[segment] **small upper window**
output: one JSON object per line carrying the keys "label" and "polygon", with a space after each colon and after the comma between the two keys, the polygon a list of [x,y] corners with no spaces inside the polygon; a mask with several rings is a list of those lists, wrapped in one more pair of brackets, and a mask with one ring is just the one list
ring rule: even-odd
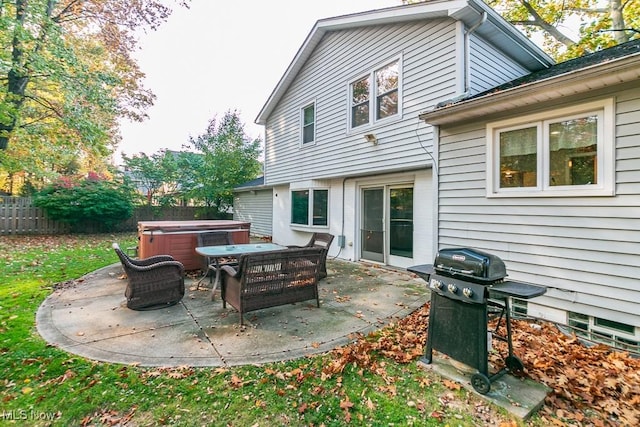
{"label": "small upper window", "polygon": [[488,151],[487,190],[489,196],[509,196],[612,195],[614,186],[613,125],[613,101],[607,100],[526,117],[527,121],[518,123],[518,119],[492,123],[487,126],[487,147]]}
{"label": "small upper window", "polygon": [[400,61],[397,60],[382,67],[355,81],[350,84],[350,127],[354,128],[375,122],[399,114],[399,95]]}
{"label": "small upper window", "polygon": [[302,109],[302,144],[313,143],[315,140],[315,104],[310,104]]}

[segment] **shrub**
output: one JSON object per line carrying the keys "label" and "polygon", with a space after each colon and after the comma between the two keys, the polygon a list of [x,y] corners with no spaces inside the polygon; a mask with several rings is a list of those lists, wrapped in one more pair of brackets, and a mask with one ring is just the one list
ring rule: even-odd
{"label": "shrub", "polygon": [[95,175],[91,175],[87,178],[79,181],[66,177],[61,178],[58,182],[46,187],[36,194],[34,198],[35,205],[44,209],[50,219],[69,223],[74,231],[86,232],[99,231],[104,232],[113,230],[116,224],[131,217],[133,210],[133,195],[129,188],[111,181],[107,181]]}

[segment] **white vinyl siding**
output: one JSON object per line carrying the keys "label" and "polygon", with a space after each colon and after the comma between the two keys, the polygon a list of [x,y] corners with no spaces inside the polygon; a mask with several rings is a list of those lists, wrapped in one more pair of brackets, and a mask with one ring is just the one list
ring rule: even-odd
{"label": "white vinyl siding", "polygon": [[[431,165],[432,130],[430,126],[417,122],[417,116],[443,100],[450,99],[460,94],[463,62],[460,53],[463,29],[454,19],[441,18],[429,20],[357,28],[326,33],[269,116],[265,129],[265,150],[266,184],[276,185],[299,180],[331,178],[337,176],[382,173],[427,167]],[[398,115],[354,129],[350,128],[350,83],[395,60],[400,60],[401,83],[398,89],[401,96]],[[473,93],[525,74],[523,67],[473,34],[470,45],[470,76]],[[311,99],[315,100],[316,124],[315,143],[303,150],[299,150],[300,132],[299,109]],[[365,141],[364,134],[374,134],[378,142],[375,146]],[[492,64],[500,64],[499,71],[490,69]]]}
{"label": "white vinyl siding", "polygon": [[503,83],[514,79],[529,73],[526,69],[511,60],[505,55],[479,37],[473,32],[470,38],[470,53],[469,57],[470,67],[470,94],[475,94],[486,91]]}
{"label": "white vinyl siding", "polygon": [[265,236],[272,236],[273,208],[273,191],[270,189],[260,189],[253,191],[244,191],[236,192],[234,196],[234,210],[233,219],[236,220],[250,222],[251,224],[250,232],[252,235]]}
{"label": "white vinyl siding", "polygon": [[640,88],[630,88],[615,94],[615,124],[616,146],[615,197],[519,198],[485,198],[486,153],[485,122],[440,128],[439,171],[439,247],[468,246],[494,253],[506,261],[509,278],[547,286],[547,294],[532,301],[533,303],[640,326],[640,223]]}
{"label": "white vinyl siding", "polygon": [[[289,88],[268,120],[266,128],[265,158],[268,184],[276,184],[307,179],[320,179],[348,174],[379,173],[428,167],[432,161],[426,152],[432,144],[431,127],[417,123],[418,114],[443,99],[456,95],[457,82],[451,77],[456,75],[456,26],[453,20],[444,19],[432,21],[369,27],[327,33]],[[350,82],[393,59],[402,57],[402,106],[399,120],[386,120],[367,126],[366,132],[350,131],[348,127],[349,108],[347,91]],[[299,150],[299,107],[310,99],[315,99],[317,123],[315,144],[307,150]],[[364,133],[372,133],[378,138],[378,145],[374,146],[364,140]]]}

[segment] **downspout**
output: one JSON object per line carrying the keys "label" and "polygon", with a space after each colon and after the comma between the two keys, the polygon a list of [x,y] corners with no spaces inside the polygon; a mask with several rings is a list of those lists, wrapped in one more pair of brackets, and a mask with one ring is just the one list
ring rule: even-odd
{"label": "downspout", "polygon": [[457,102],[464,99],[470,95],[470,46],[470,35],[486,22],[488,16],[486,12],[482,12],[479,22],[478,22],[470,28],[464,31],[463,40],[463,52],[462,56],[463,66],[463,89],[462,87],[463,92],[450,99],[439,102],[434,108],[437,108]]}
{"label": "downspout", "polygon": [[464,32],[464,93],[464,97],[468,96],[470,92],[470,39],[470,35],[478,28],[486,22],[487,18],[487,13],[483,11],[481,16],[480,21]]}
{"label": "downspout", "polygon": [[[432,168],[433,192],[435,199],[432,204],[433,208],[432,213],[433,220],[432,227],[432,236],[434,236],[432,244],[432,251],[433,259],[435,259],[435,254],[437,254],[439,249],[439,206],[440,208],[439,199],[440,182],[439,165],[439,144],[440,130],[438,125],[432,125],[433,139],[433,144],[432,149],[433,153],[431,156],[434,163]],[[435,177],[433,177],[433,173],[435,170]]]}

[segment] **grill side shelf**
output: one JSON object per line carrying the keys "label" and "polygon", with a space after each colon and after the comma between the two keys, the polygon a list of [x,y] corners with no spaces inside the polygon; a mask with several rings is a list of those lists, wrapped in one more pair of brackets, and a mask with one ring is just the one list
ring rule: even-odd
{"label": "grill side shelf", "polygon": [[428,283],[429,281],[430,275],[435,273],[435,271],[432,264],[424,264],[412,266],[407,268],[407,271],[414,273],[420,277]]}
{"label": "grill side shelf", "polygon": [[514,297],[522,299],[529,299],[546,294],[546,288],[544,287],[521,282],[511,281],[506,281],[504,282],[492,285],[489,289],[490,298],[499,298]]}

